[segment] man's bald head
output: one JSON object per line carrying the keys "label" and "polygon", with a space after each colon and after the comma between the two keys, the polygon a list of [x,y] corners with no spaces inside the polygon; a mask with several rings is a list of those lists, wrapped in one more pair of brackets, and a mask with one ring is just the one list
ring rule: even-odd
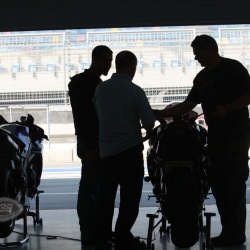
{"label": "man's bald head", "polygon": [[116,68],[118,70],[126,67],[130,67],[132,65],[137,64],[137,59],[135,55],[135,54],[130,51],[122,51],[118,53],[115,60]]}
{"label": "man's bald head", "polygon": [[132,80],[134,76],[135,75],[137,63],[137,59],[135,55],[130,51],[122,51],[117,54],[115,61],[116,68],[116,72],[119,73],[128,75]]}

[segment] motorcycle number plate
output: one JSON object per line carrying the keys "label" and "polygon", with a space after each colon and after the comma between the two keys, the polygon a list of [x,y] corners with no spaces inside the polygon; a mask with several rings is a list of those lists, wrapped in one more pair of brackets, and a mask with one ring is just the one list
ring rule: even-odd
{"label": "motorcycle number plate", "polygon": [[192,161],[187,161],[177,160],[174,160],[170,161],[165,161],[163,165],[163,169],[165,173],[167,173],[172,170],[176,168],[178,168],[182,167],[187,168],[191,170],[193,170],[194,164],[194,162]]}

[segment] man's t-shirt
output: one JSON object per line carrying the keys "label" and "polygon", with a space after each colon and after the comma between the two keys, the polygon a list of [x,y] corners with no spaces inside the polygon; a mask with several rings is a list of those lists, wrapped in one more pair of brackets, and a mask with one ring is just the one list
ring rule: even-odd
{"label": "man's t-shirt", "polygon": [[99,125],[98,120],[94,106],[92,101],[94,96],[95,90],[99,83],[102,81],[99,76],[98,76],[91,71],[86,69],[85,71],[72,77],[70,83],[68,84],[70,100],[74,121],[75,130],[75,134],[80,137],[85,146],[85,148],[89,150],[98,148],[98,138],[99,128],[98,130]]}
{"label": "man's t-shirt", "polygon": [[228,113],[224,118],[216,118],[212,115],[216,110],[216,105],[225,105],[234,101],[237,99],[250,89],[250,78],[248,72],[241,63],[235,60],[222,57],[220,63],[215,68],[211,69],[205,68],[198,73],[194,80],[194,84],[187,98],[187,100],[197,103],[201,103],[205,117],[206,122],[208,126],[208,133],[209,137],[218,138],[229,140],[247,132],[249,128],[249,115],[248,108],[246,107],[236,111]]}
{"label": "man's t-shirt", "polygon": [[149,125],[154,123],[155,118],[144,91],[139,86],[135,85],[127,75],[118,73],[114,73],[110,79],[99,84],[95,93],[94,102],[99,120],[99,133],[100,153],[101,157],[105,157],[115,155],[126,150],[142,143],[141,125]]}

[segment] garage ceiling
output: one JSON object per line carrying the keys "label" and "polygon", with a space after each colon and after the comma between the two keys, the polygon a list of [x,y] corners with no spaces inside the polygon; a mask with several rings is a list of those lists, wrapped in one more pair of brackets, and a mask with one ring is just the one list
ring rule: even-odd
{"label": "garage ceiling", "polygon": [[152,0],[59,0],[1,0],[0,31],[13,31],[63,29],[118,27],[136,27],[159,26],[172,26],[212,24],[250,24],[250,0]]}

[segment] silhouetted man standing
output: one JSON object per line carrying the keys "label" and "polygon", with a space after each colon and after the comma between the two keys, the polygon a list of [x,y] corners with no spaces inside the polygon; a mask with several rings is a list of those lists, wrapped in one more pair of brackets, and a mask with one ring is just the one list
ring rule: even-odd
{"label": "silhouetted man standing", "polygon": [[248,71],[243,66],[240,62],[232,59],[221,57],[218,52],[218,47],[216,41],[211,37],[207,35],[200,35],[195,38],[191,44],[195,58],[204,68],[195,77],[193,86],[185,101],[173,107],[154,111],[157,118],[176,116],[184,114],[194,108],[197,104],[201,103],[208,128],[208,151],[211,164],[211,188],[216,201],[221,220],[222,230],[220,235],[211,239],[215,246],[227,246],[241,244],[245,243],[246,237],[245,233],[246,221],[246,181],[249,175],[248,159],[249,141],[250,132],[249,127],[249,115],[248,106],[250,103],[250,79]]}
{"label": "silhouetted man standing", "polygon": [[155,118],[144,91],[132,81],[136,71],[137,59],[135,55],[129,51],[122,51],[116,55],[116,71],[109,80],[105,81],[97,87],[94,98],[94,102],[99,120],[100,134],[99,132],[100,152],[102,163],[102,178],[97,198],[97,211],[96,215],[97,223],[97,241],[96,250],[106,250],[105,245],[109,238],[109,229],[112,222],[116,194],[118,186],[120,186],[120,203],[119,212],[115,227],[115,250],[136,250],[140,249],[138,244],[135,244],[133,235],[130,231],[134,224],[138,215],[143,182],[144,173],[143,154],[142,155],[143,148],[141,126],[148,130],[153,129]]}
{"label": "silhouetted man standing", "polygon": [[81,180],[80,180],[77,205],[77,211],[79,220],[81,235],[81,242],[83,246],[90,245],[95,242],[95,224],[94,220],[95,206],[95,196],[100,179],[100,163],[98,137],[99,132],[98,129],[98,120],[94,106],[92,102],[96,88],[102,81],[100,77],[102,75],[107,75],[111,67],[112,59],[112,51],[106,46],[101,45],[94,48],[92,52],[92,62],[90,68],[85,70],[84,72],[72,77],[68,86],[74,121],[75,131],[77,138],[77,155],[81,159],[82,165]]}

